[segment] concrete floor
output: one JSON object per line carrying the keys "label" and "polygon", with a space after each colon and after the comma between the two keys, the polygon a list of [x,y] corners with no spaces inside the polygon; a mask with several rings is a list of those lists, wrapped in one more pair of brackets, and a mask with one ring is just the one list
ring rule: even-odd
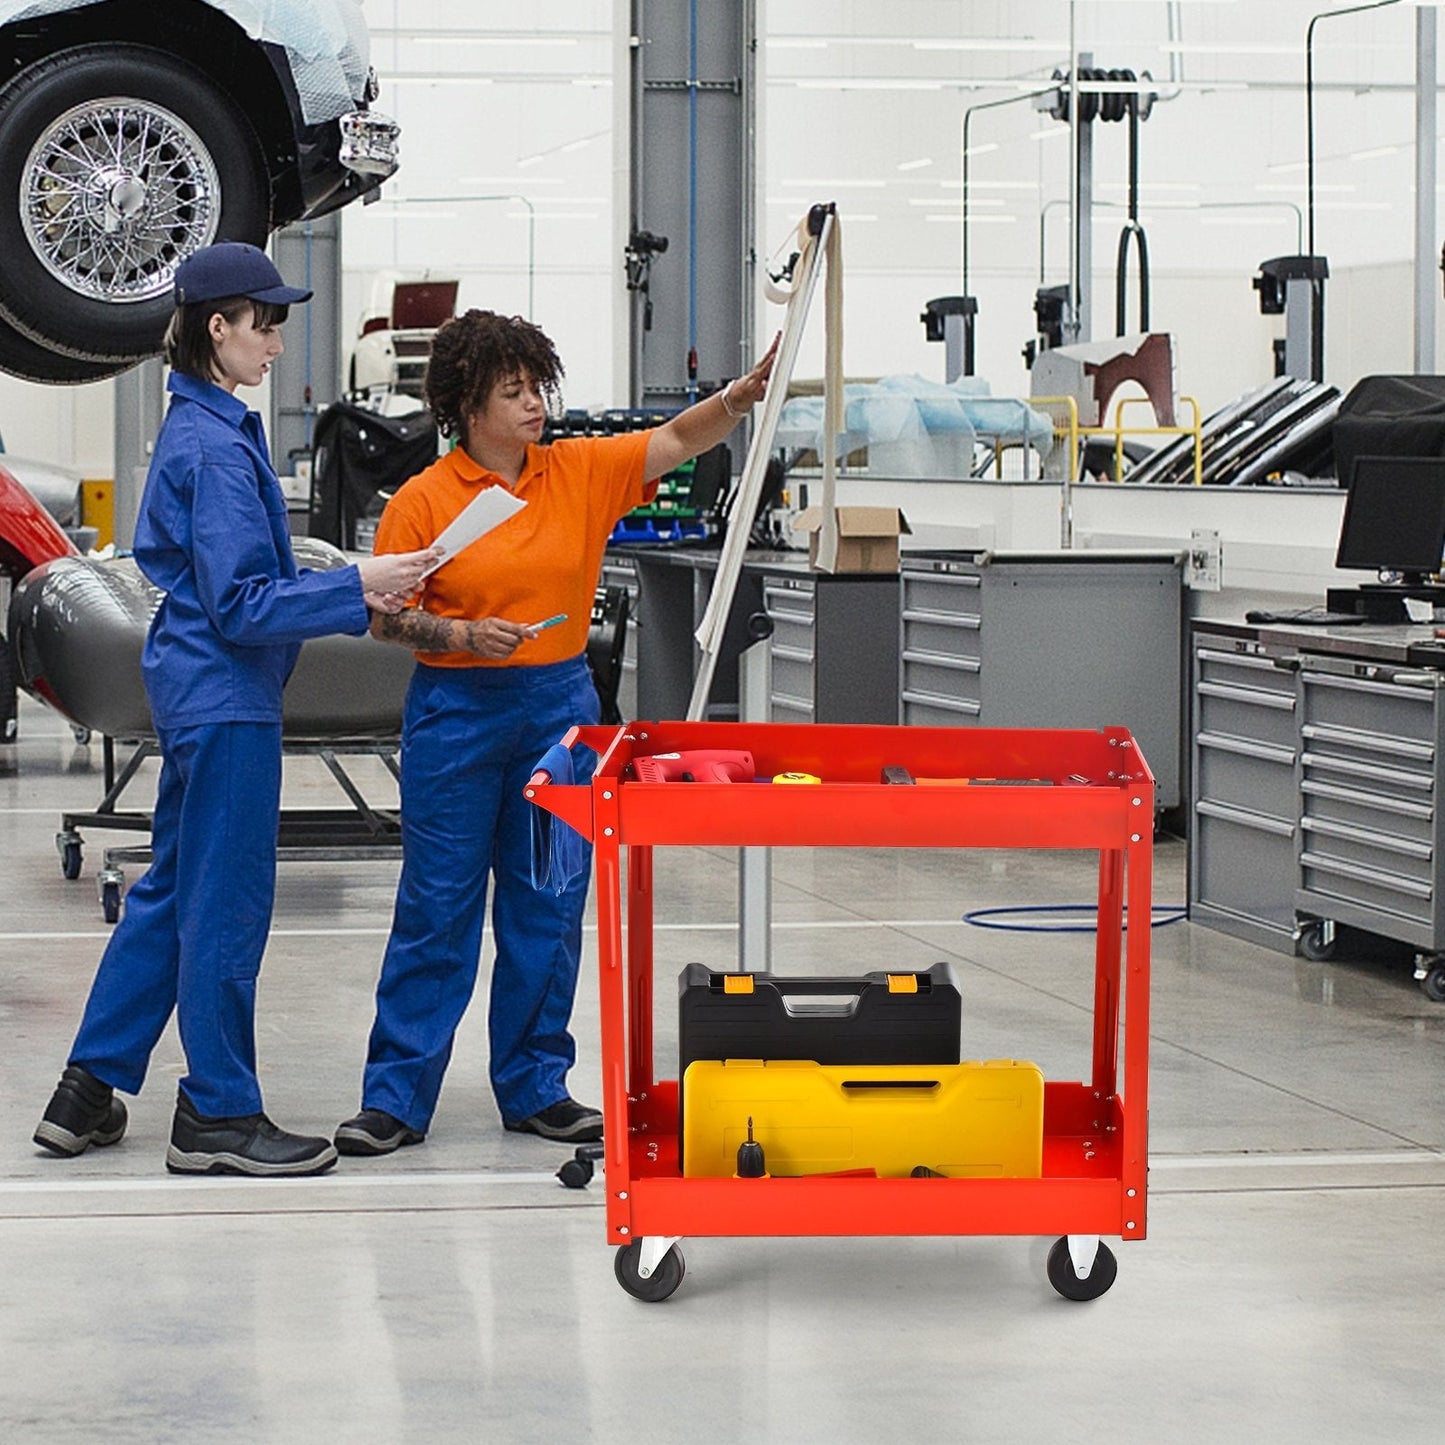
{"label": "concrete floor", "polygon": [[[637,1303],[615,1284],[598,1189],[567,1191],[552,1176],[569,1149],[501,1132],[487,1085],[483,1007],[466,1018],[431,1137],[422,1147],[301,1182],[175,1179],[162,1158],[181,1060],[173,1033],[162,1043],[123,1144],[64,1162],[36,1150],[29,1137],[58,1075],[106,932],[93,885],[102,850],[134,839],[88,827],[82,880],[64,882],[53,841],[62,809],[93,810],[101,795],[100,744],[80,745],[56,716],[24,700],[19,744],[0,750],[0,1362],[0,1440],[50,1442],[823,1441],[1433,1442],[1440,1438],[1439,1367],[1445,1207],[1445,1013],[1411,982],[1408,952],[1347,936],[1329,965],[1283,957],[1180,921],[1153,931],[1150,1227],[1147,1241],[1120,1246],[1114,1289],[1086,1305],[1062,1301],[1044,1279],[1045,1239],[687,1239],[685,1283],[662,1305]],[[1091,1016],[1091,935],[986,931],[960,921],[967,908],[1090,901],[1093,859],[1060,853],[815,852],[775,852],[774,969],[842,974],[950,960],[961,982],[967,1056],[1033,1058],[1050,1078],[1086,1078]],[[283,863],[272,943],[262,977],[258,1036],[268,1111],[287,1128],[327,1133],[353,1109],[396,864]],[[734,951],[735,854],[680,849],[657,857],[657,1059],[675,1056],[674,975],[691,959],[727,968]],[[594,933],[590,932],[577,1013],[579,1098],[599,1100]],[[342,800],[315,763],[288,764],[288,805],[327,806]],[[1185,847],[1165,837],[1156,848],[1156,901],[1183,901]],[[154,784],[149,765],[122,802],[144,808]],[[371,763],[357,772],[376,798],[389,792]]]}

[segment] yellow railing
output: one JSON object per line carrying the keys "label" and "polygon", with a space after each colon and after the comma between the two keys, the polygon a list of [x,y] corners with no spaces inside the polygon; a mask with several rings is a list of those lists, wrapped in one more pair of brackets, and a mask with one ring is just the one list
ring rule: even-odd
{"label": "yellow railing", "polygon": [[1114,438],[1114,457],[1113,480],[1123,477],[1124,442],[1125,436],[1190,436],[1193,440],[1193,479],[1195,485],[1202,485],[1202,421],[1200,405],[1194,397],[1180,395],[1178,402],[1189,407],[1193,418],[1191,425],[1179,426],[1126,427],[1123,422],[1124,410],[1129,405],[1150,404],[1147,397],[1121,397],[1115,410],[1115,420],[1112,426],[1079,426],[1077,403],[1073,396],[1049,397],[1030,397],[1030,405],[1067,405],[1068,415],[1067,424],[1055,423],[1055,436],[1067,436],[1071,471],[1077,468],[1080,455],[1079,438],[1090,436],[1110,436]]}

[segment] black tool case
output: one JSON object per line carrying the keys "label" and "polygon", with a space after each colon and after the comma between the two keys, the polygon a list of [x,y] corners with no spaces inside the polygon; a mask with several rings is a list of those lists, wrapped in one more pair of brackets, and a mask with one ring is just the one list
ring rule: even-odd
{"label": "black tool case", "polygon": [[[688,965],[679,976],[679,1085],[692,1061],[729,1059],[808,1060],[821,1064],[959,1064],[961,1056],[961,997],[951,964],[940,960],[925,971],[875,971],[859,977],[781,977],[768,973],[721,973],[695,962]],[[679,1137],[683,1103],[679,1097]]]}
{"label": "black tool case", "polygon": [[734,1059],[809,1060],[822,1064],[958,1064],[961,1047],[961,997],[951,965],[940,961],[925,971],[871,972],[860,977],[781,977],[768,973],[743,974],[714,972],[701,963],[688,964],[679,978],[679,1079],[693,1061]]}

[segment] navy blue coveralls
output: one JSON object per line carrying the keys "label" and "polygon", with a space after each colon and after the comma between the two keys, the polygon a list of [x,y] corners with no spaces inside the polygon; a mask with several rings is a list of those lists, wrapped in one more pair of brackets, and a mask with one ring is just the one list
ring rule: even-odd
{"label": "navy blue coveralls", "polygon": [[141,665],[163,762],[152,824],[153,864],[128,892],[124,915],[103,955],[69,1061],[116,1089],[138,1093],[154,1046],[174,1009],[189,1069],[180,1086],[202,1116],[235,1117],[262,1111],[254,1042],[254,992],[272,916],[282,763],[282,692],[304,639],[336,632],[363,634],[370,620],[357,567],[299,574],[290,545],[285,499],[269,458],[260,416],[219,386],[174,372],[169,382],[172,400],[158,436],[136,526],[135,557],[143,573],[166,594],[149,630]]}

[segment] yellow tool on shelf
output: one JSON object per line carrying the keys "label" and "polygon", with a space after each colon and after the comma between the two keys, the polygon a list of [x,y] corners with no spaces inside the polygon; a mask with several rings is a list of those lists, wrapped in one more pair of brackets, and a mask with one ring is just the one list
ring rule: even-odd
{"label": "yellow tool on shelf", "polygon": [[749,1141],[748,1119],[766,1145],[768,1172],[774,1177],[838,1173],[872,1168],[882,1177],[907,1177],[920,1162],[949,1177],[1041,1177],[1044,1080],[1033,1063],[1007,1060],[940,1065],[820,1065],[811,1061],[699,1060],[689,1065],[684,1074],[683,1174],[687,1177],[731,1177],[736,1171],[739,1148]]}

